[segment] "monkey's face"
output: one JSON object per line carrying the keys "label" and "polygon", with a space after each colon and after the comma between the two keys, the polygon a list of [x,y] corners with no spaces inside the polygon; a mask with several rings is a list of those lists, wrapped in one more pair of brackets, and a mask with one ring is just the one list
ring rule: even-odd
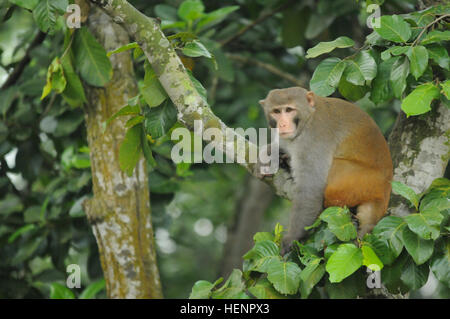
{"label": "monkey's face", "polygon": [[269,114],[269,124],[271,127],[278,128],[280,137],[287,139],[294,137],[296,133],[299,122],[298,112],[296,106],[288,104],[286,105],[282,105],[274,106],[270,109]]}
{"label": "monkey's face", "polygon": [[273,128],[278,128],[280,138],[287,139],[291,139],[295,138],[315,111],[315,98],[314,94],[300,87],[292,87],[294,88],[278,89],[270,91],[266,99],[259,101],[264,110],[269,126]]}

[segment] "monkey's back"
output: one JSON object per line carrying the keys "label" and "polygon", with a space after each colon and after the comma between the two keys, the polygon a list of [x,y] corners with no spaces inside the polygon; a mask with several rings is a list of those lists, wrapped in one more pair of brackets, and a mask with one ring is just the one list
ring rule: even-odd
{"label": "monkey's back", "polygon": [[391,188],[390,183],[393,172],[392,162],[388,145],[382,133],[371,117],[357,106],[344,100],[332,98],[326,98],[325,102],[328,106],[328,110],[341,128],[345,128],[334,154],[332,166],[329,173],[325,195],[325,206],[345,206],[353,207],[374,199],[374,195],[387,207]]}

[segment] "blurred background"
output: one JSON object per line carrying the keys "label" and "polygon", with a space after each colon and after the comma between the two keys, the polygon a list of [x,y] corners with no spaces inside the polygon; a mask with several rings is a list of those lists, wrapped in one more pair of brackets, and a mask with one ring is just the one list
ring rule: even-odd
{"label": "blurred background", "polygon": [[[21,76],[13,86],[0,92],[0,298],[49,298],[51,283],[66,281],[66,264],[77,263],[82,267],[82,287],[101,281],[102,274],[96,242],[80,203],[92,193],[90,165],[83,112],[68,105],[59,94],[41,101],[40,97],[46,80],[47,68],[56,55],[60,55],[64,37],[62,32],[40,37],[32,13],[19,7],[6,11],[8,0],[0,0],[0,87],[4,84],[11,69],[28,59]],[[227,6],[240,6],[223,20],[197,34],[214,55],[218,68],[208,59],[193,59],[185,57],[183,61],[207,90],[209,103],[214,112],[230,127],[267,127],[258,102],[272,89],[301,85],[309,88],[309,80],[320,59],[305,60],[305,51],[321,41],[329,41],[344,35],[354,39],[357,47],[361,47],[366,36],[372,31],[366,25],[366,4],[380,3],[382,14],[405,13],[415,10],[416,0],[369,1],[333,0],[307,1],[253,0],[204,1],[205,13]],[[272,231],[277,221],[286,226],[290,203],[274,195],[268,186],[249,177],[244,169],[234,164],[196,164],[176,167],[168,156],[173,142],[166,140],[159,141],[154,149],[158,166],[149,173],[152,217],[164,296],[168,298],[187,298],[195,281],[202,279],[213,281],[220,276],[227,276],[233,268],[241,266],[241,257],[250,247],[253,234],[258,231]],[[160,18],[166,36],[185,28],[176,24],[179,0],[154,1],[134,0],[130,2],[146,15]],[[375,105],[361,92],[351,92],[346,98],[358,100],[357,104],[371,114],[385,135],[389,135],[400,105]],[[440,297],[441,287],[432,283],[415,296]],[[136,76],[141,82],[144,74],[143,64],[137,61],[135,67]],[[344,49],[332,54],[343,58],[350,52]],[[57,24],[57,29],[65,28],[62,17]],[[107,296],[103,290],[97,294],[98,299]],[[337,91],[334,96],[341,97]]]}

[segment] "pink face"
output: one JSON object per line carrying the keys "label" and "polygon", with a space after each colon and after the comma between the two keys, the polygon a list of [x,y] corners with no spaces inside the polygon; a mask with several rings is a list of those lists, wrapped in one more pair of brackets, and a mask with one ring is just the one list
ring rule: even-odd
{"label": "pink face", "polygon": [[297,124],[296,121],[298,119],[297,115],[297,111],[296,107],[289,104],[285,105],[280,105],[272,107],[270,111],[270,115],[276,122],[276,126],[279,130],[279,134],[281,138],[288,138],[292,137],[295,133]]}

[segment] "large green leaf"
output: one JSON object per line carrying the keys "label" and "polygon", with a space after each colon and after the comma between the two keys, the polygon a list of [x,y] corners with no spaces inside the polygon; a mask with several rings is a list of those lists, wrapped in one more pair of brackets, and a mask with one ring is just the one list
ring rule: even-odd
{"label": "large green leaf", "polygon": [[422,287],[426,282],[428,278],[429,272],[429,266],[426,264],[418,266],[411,258],[408,258],[403,267],[402,272],[400,277],[402,282],[411,290],[416,290]]}
{"label": "large green leaf", "polygon": [[9,2],[10,2],[17,5],[21,7],[32,11],[37,5],[40,1],[41,0],[9,0]]}
{"label": "large green leaf", "polygon": [[310,81],[310,89],[320,96],[327,96],[331,94],[335,91],[335,88],[328,84],[335,68],[341,68],[337,65],[341,63],[341,59],[337,58],[327,58],[320,63],[315,70]]}
{"label": "large green leaf", "polygon": [[239,9],[239,6],[225,6],[227,7],[222,7],[216,10],[204,14],[198,22],[196,26],[196,28],[197,32],[217,24],[224,20],[229,14]]}
{"label": "large green leaf", "polygon": [[[439,98],[439,88],[434,85],[433,83],[429,82],[416,87],[411,93],[402,100],[401,108],[405,112],[407,116],[423,114],[431,110],[431,102],[435,99]],[[417,203],[413,203],[417,207]]]}
{"label": "large green leaf", "polygon": [[53,299],[75,299],[75,295],[74,294],[70,289],[63,285],[59,283],[53,283],[50,288],[50,298]]}
{"label": "large green leaf", "polygon": [[411,188],[404,184],[400,182],[396,181],[392,181],[392,191],[396,194],[401,196],[408,200],[411,204],[413,204],[416,209],[418,209],[419,201],[419,197]]}
{"label": "large green leaf", "polygon": [[396,256],[390,247],[389,243],[387,239],[382,239],[372,234],[365,234],[363,245],[368,246],[371,248],[384,265],[390,265],[395,260]]}
{"label": "large green leaf", "polygon": [[441,83],[442,90],[443,94],[448,98],[446,99],[450,99],[450,80],[446,80],[446,81]]}
{"label": "large green leaf", "polygon": [[80,293],[79,299],[94,299],[97,294],[101,291],[105,289],[105,279],[102,278],[102,279],[92,283],[85,288],[81,294]]}
{"label": "large green leaf", "polygon": [[355,44],[353,40],[347,37],[343,36],[342,36],[332,41],[326,42],[321,42],[314,47],[307,50],[306,54],[306,58],[313,58],[323,54],[328,53],[332,51],[337,48],[344,48],[351,47]]}
{"label": "large green leaf", "polygon": [[274,260],[267,266],[268,279],[273,285],[276,290],[282,294],[294,294],[299,290],[300,276],[301,270],[297,264],[292,262],[286,262],[279,260]]}
{"label": "large green leaf", "polygon": [[76,31],[73,44],[73,48],[75,57],[75,64],[80,73],[81,77],[88,83],[93,86],[102,87],[110,81],[112,77],[112,67],[109,59],[106,55],[106,51],[97,41],[94,37],[88,30],[86,27],[83,27]]}
{"label": "large green leaf", "polygon": [[223,281],[223,278],[220,278],[213,283],[203,280],[197,281],[192,288],[189,298],[190,299],[209,299],[212,293],[212,290],[219,284]]}
{"label": "large green leaf", "polygon": [[369,87],[365,85],[365,86],[354,85],[346,80],[345,77],[341,77],[338,87],[338,89],[341,95],[346,99],[350,101],[357,101],[363,98],[369,90]]}
{"label": "large green leaf", "polygon": [[361,51],[354,59],[350,59],[346,60],[347,66],[345,70],[344,75],[347,81],[353,84],[358,85],[364,85],[366,81],[370,81],[376,77],[377,71],[377,65],[374,59],[371,54],[367,51]]}
{"label": "large green leaf", "polygon": [[429,58],[427,49],[423,46],[411,46],[407,52],[406,50],[406,55],[408,56],[410,63],[410,70],[412,75],[414,76],[416,80],[423,74],[428,64],[428,58]]}
{"label": "large green leaf", "polygon": [[67,82],[65,89],[62,94],[63,97],[66,102],[73,107],[76,107],[81,105],[87,101],[86,98],[83,86],[79,77],[75,72],[69,55],[67,53],[61,60],[65,78],[66,78]]}
{"label": "large green leaf", "polygon": [[424,239],[431,239],[435,240],[439,237],[440,233],[440,225],[444,217],[439,212],[437,209],[430,209],[419,213],[411,214],[404,217],[408,225],[409,229]]}
{"label": "large green leaf", "polygon": [[256,242],[255,246],[248,252],[242,257],[246,260],[252,260],[252,265],[248,268],[255,271],[263,272],[267,272],[270,265],[273,261],[277,261],[281,260],[280,251],[278,246],[273,241],[267,240],[263,240]]}
{"label": "large green leaf", "polygon": [[163,104],[157,107],[150,108],[144,109],[145,117],[144,125],[145,125],[146,132],[150,134],[152,138],[157,138],[162,136],[166,134],[175,124],[177,120],[177,113],[175,108],[172,103],[166,100]]}
{"label": "large green leaf", "polygon": [[382,62],[379,64],[376,78],[372,81],[372,89],[371,93],[370,98],[375,104],[380,104],[386,101],[388,101],[394,97],[392,89],[389,82],[391,70],[394,64],[400,57],[395,57]]}
{"label": "large green leaf", "polygon": [[420,265],[426,262],[431,256],[433,252],[434,242],[431,240],[426,240],[421,238],[416,234],[409,229],[410,228],[405,227],[402,233],[403,241],[406,249],[413,259],[416,264]]}
{"label": "large green leaf", "polygon": [[408,58],[404,57],[399,58],[401,59],[396,60],[392,67],[390,74],[390,84],[393,91],[395,97],[401,98],[404,91],[406,87],[406,79],[408,75],[410,70]]}
{"label": "large green leaf", "polygon": [[344,279],[349,276],[353,273],[363,265],[363,255],[361,250],[353,244],[347,243],[349,244],[341,244],[338,248],[330,257],[327,262],[326,267],[326,271],[330,274],[329,280],[333,283],[340,282]]}
{"label": "large green leaf", "polygon": [[128,130],[122,143],[119,150],[119,163],[120,167],[127,175],[131,176],[139,160],[141,153],[141,135],[142,125],[137,125],[132,127]]}
{"label": "large green leaf", "polygon": [[330,231],[336,235],[336,237],[342,241],[348,241],[357,237],[357,233],[356,229],[351,220],[350,213],[347,208],[335,207],[330,207],[323,211],[319,217],[319,218],[327,223]]}
{"label": "large green leaf", "polygon": [[374,30],[383,38],[387,40],[399,43],[406,43],[411,36],[411,29],[409,25],[401,16],[395,15],[389,16],[385,15],[380,18],[380,27],[374,27]]}
{"label": "large green leaf", "polygon": [[[54,29],[57,19],[60,14],[64,14],[68,5],[68,0],[40,0],[34,8],[33,13],[34,18],[39,28],[44,32],[48,32],[49,34],[53,34],[55,30]],[[30,3],[31,6],[34,3]]]}
{"label": "large green leaf", "polygon": [[395,256],[399,256],[403,248],[403,241],[402,236],[403,230],[406,226],[406,222],[402,218],[394,216],[387,216],[380,220],[377,224],[372,231],[372,234],[379,238],[388,240],[391,249]]}
{"label": "large green leaf", "polygon": [[428,46],[427,48],[429,56],[432,60],[442,68],[448,70],[450,69],[450,57],[449,57],[447,49],[442,46],[438,45]]}
{"label": "large green leaf", "polygon": [[211,54],[208,50],[200,41],[196,40],[187,43],[182,50],[183,54],[190,57],[198,57],[203,56],[208,58],[212,58]]}

